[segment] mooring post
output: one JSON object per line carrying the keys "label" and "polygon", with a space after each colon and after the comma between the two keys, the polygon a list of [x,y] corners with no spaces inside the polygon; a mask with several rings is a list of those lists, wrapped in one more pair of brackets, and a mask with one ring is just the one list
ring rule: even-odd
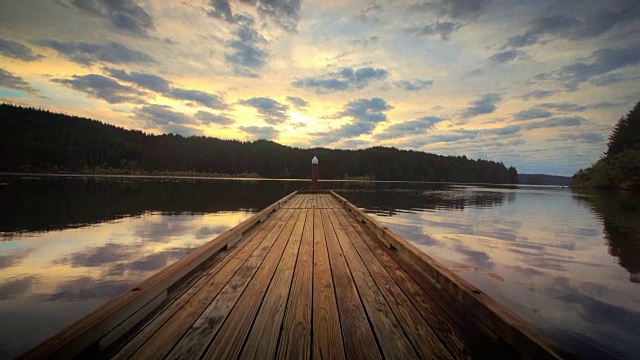
{"label": "mooring post", "polygon": [[314,156],[311,163],[312,163],[312,173],[311,190],[318,190],[318,182],[319,170],[319,166],[318,157]]}

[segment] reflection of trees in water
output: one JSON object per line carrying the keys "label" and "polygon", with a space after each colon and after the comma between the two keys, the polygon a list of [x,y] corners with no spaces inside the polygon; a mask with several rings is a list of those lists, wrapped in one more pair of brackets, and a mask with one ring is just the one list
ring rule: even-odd
{"label": "reflection of trees in water", "polygon": [[393,215],[401,211],[446,209],[449,210],[463,210],[467,207],[490,207],[502,205],[505,200],[512,201],[515,194],[511,192],[489,191],[476,191],[454,190],[445,186],[439,185],[439,188],[418,190],[372,191],[352,191],[344,194],[346,198],[356,205],[370,211],[387,215]]}
{"label": "reflection of trees in water", "polygon": [[603,221],[605,236],[608,242],[609,249],[609,253],[618,259],[618,263],[630,273],[630,281],[640,283],[640,194],[623,191],[598,191],[575,197],[588,203],[591,208]]}
{"label": "reflection of trees in water", "polygon": [[57,178],[23,179],[10,178],[2,180],[9,184],[0,187],[0,232],[44,231],[74,227],[117,219],[122,217],[139,215],[149,211],[157,211],[170,214],[187,212],[196,213],[208,213],[224,211],[235,211],[245,209],[260,210],[279,198],[297,189],[306,188],[309,184],[302,182],[292,182],[276,181],[272,182],[227,180],[223,181],[199,180],[171,180],[84,178]]}

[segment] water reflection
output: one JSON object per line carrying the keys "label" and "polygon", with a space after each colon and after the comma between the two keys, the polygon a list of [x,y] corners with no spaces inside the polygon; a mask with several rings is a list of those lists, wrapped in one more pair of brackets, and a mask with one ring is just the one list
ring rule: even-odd
{"label": "water reflection", "polygon": [[638,243],[640,199],[629,194],[605,195],[577,195],[566,189],[524,187],[520,188],[491,188],[475,186],[457,186],[444,188],[400,191],[341,191],[343,195],[450,268],[571,350],[586,358],[640,358],[640,292],[637,284],[629,282],[629,272],[636,280],[640,258]]}
{"label": "water reflection", "polygon": [[[104,179],[9,179],[0,191],[0,306],[0,358],[11,358],[94,309],[109,299],[122,293],[243,220],[300,184],[279,182],[256,187],[256,183],[187,181],[183,182]],[[19,326],[6,326],[17,321]]]}
{"label": "water reflection", "polygon": [[276,199],[298,189],[307,187],[307,183],[278,181],[272,182],[225,180],[213,181],[195,179],[173,180],[122,178],[64,178],[1,178],[0,195],[3,205],[0,209],[0,232],[6,237],[19,232],[45,231],[99,223],[128,216],[140,215],[150,211],[157,211],[164,214],[193,213],[206,213],[244,209],[255,211],[266,207]]}
{"label": "water reflection", "polygon": [[[525,319],[570,349],[586,358],[640,358],[640,289],[637,282],[640,269],[640,200],[637,195],[625,193],[573,193],[567,189],[532,187],[500,187],[411,183],[348,182],[322,182],[321,187],[334,189]],[[0,358],[12,357],[143,280],[291,191],[308,187],[308,183],[291,181],[263,181],[163,180],[86,178],[2,178],[0,182],[0,332]]]}
{"label": "water reflection", "polygon": [[348,192],[350,201],[358,204],[369,211],[382,215],[394,215],[399,212],[414,211],[433,211],[438,209],[457,210],[463,210],[467,207],[474,207],[478,208],[499,206],[505,201],[511,202],[515,200],[514,192],[486,191],[481,190],[472,192],[458,186],[433,184],[419,189],[397,189],[385,191],[380,189],[350,191],[346,189],[340,189]]}
{"label": "water reflection", "polygon": [[608,242],[610,254],[618,259],[618,263],[630,273],[630,281],[640,284],[640,194],[626,191],[595,191],[591,193],[585,192],[578,192],[575,198],[580,202],[585,202],[597,213],[602,220],[605,232],[605,236]]}

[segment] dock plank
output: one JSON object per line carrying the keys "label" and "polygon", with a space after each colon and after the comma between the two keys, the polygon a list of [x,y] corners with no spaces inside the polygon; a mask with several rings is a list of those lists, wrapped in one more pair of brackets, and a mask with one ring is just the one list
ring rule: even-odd
{"label": "dock plank", "polygon": [[348,359],[383,359],[377,345],[375,336],[369,322],[369,319],[362,303],[352,276],[340,247],[326,209],[321,209],[321,215],[336,292],[341,327],[343,335],[346,355]]}
{"label": "dock plank", "polygon": [[306,216],[304,228],[293,279],[288,300],[283,324],[278,346],[277,359],[309,359],[311,352],[311,331],[313,292],[313,265],[314,261],[313,246],[314,221],[313,210],[309,210]]}
{"label": "dock plank", "polygon": [[[295,220],[295,211],[289,210],[290,216],[282,219],[278,224],[279,231],[271,231],[263,242],[237,270],[230,279],[219,291],[216,297],[211,301],[207,299],[207,306],[197,319],[191,325],[166,358],[171,359],[190,359],[199,357],[205,350],[208,344],[216,334],[222,323],[237,300],[262,263],[268,260],[269,254],[280,253],[279,247],[283,242],[282,238],[288,239],[288,233],[293,227]],[[215,290],[219,290],[221,281],[216,284]]]}
{"label": "dock plank", "polygon": [[287,246],[284,252],[258,311],[248,336],[240,358],[245,359],[273,358],[277,352],[277,346],[281,328],[293,278],[293,273],[299,254],[299,250],[305,228],[307,213],[312,210],[302,209]]}
{"label": "dock plank", "polygon": [[[337,209],[332,211],[341,224],[352,244],[371,274],[375,274],[373,278],[381,292],[405,330],[406,334],[420,358],[425,359],[432,358],[453,359],[452,355],[442,342],[422,315],[414,306],[409,298],[398,285],[395,280],[366,244],[364,239],[372,240],[369,234],[358,233],[352,223],[347,220],[348,215],[344,209]],[[459,342],[452,345],[459,345]]]}
{"label": "dock plank", "polygon": [[[258,234],[258,227],[248,237],[212,267],[195,282],[176,298],[177,299],[160,312],[141,329],[111,357],[116,360],[129,358],[136,350],[152,336],[173,316],[197,293],[210,282],[220,269],[226,265],[232,259],[237,256],[246,247],[257,247],[258,243],[255,238]],[[263,231],[272,229],[283,214],[281,211],[276,217],[270,218],[263,229]]]}
{"label": "dock plank", "polygon": [[73,326],[27,353],[27,357],[52,351],[58,357],[133,359],[246,359],[267,358],[290,359],[393,359],[562,358],[571,356],[493,300],[445,268],[439,263],[335,193],[308,192],[299,195],[294,192],[196,251],[153,277],[153,282],[145,281],[148,295],[161,294],[144,305],[141,297],[120,297],[113,303],[125,308],[113,318],[104,319],[106,326],[116,323],[133,310],[132,315],[104,335],[96,335],[99,329],[93,325],[116,305],[111,305]]}
{"label": "dock plank", "polygon": [[[370,273],[355,249],[342,225],[335,216],[334,210],[326,210],[327,217],[331,222],[348,267],[351,273],[363,304],[376,335],[379,344],[386,359],[418,359],[418,358],[401,325],[373,278],[383,277],[381,272]],[[447,358],[443,355],[446,351],[437,351],[441,349],[434,348],[431,354],[424,352],[431,358]],[[412,324],[420,330],[424,330],[418,321]]]}
{"label": "dock plank", "polygon": [[226,264],[221,264],[221,267],[214,277],[193,296],[184,303],[176,303],[180,308],[168,321],[151,327],[157,329],[149,339],[141,345],[131,357],[133,359],[163,359],[167,354],[189,329],[206,308],[249,257],[262,253],[267,251],[274,239],[284,227],[284,222],[292,216],[292,210],[285,210],[277,214],[272,221],[265,224],[242,250],[235,256],[230,258]]}
{"label": "dock plank", "polygon": [[296,209],[291,221],[279,237],[277,242],[267,256],[253,277],[229,314],[227,319],[222,325],[220,330],[211,343],[202,359],[235,359],[241,351],[245,340],[255,318],[260,305],[271,282],[275,271],[283,256],[284,251],[290,242],[292,232],[302,211]]}
{"label": "dock plank", "polygon": [[338,214],[340,220],[348,223],[385,268],[389,274],[433,330],[440,340],[456,359],[468,359],[487,358],[488,356],[483,348],[476,343],[477,338],[472,338],[455,325],[453,321],[433,297],[421,287],[416,282],[407,271],[390,252],[390,250],[383,247],[352,217],[345,210],[340,210]]}
{"label": "dock plank", "polygon": [[313,318],[312,322],[313,336],[313,342],[312,355],[313,359],[344,359],[345,356],[344,347],[334,283],[332,276],[333,271],[330,265],[329,256],[325,236],[324,225],[322,221],[320,210],[313,210],[313,214],[314,234],[313,238],[314,256],[313,279]]}

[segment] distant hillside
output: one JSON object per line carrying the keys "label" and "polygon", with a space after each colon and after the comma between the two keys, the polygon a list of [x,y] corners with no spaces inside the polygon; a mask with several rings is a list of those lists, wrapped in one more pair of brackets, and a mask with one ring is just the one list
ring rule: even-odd
{"label": "distant hillside", "polygon": [[551,175],[541,174],[518,174],[519,184],[536,185],[549,185],[566,186],[570,186],[572,181],[571,177]]}
{"label": "distant hillside", "polygon": [[442,156],[423,152],[399,150],[395,148],[377,147],[361,150],[337,150],[322,148],[302,149],[285,146],[269,141],[244,142],[198,136],[186,137],[171,134],[157,135],[146,134],[141,131],[128,130],[94,120],[3,104],[0,108],[0,171],[43,172],[112,172],[138,174],[158,172],[192,172],[206,174],[230,174],[253,173],[270,178],[308,178],[310,174],[310,160],[315,154],[320,160],[320,178],[329,179],[362,178],[375,180],[437,181],[456,182],[515,183],[518,177],[516,169],[493,161],[467,159],[466,156]]}

